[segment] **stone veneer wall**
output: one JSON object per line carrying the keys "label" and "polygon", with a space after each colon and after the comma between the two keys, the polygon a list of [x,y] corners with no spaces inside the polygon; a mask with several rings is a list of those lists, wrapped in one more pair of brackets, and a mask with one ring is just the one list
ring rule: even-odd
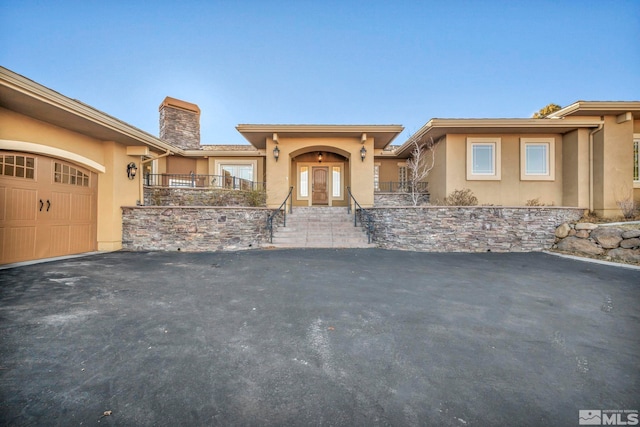
{"label": "stone veneer wall", "polygon": [[[163,207],[143,206],[139,207],[123,207],[123,233],[122,244],[124,250],[139,251],[152,251],[156,250],[169,251],[221,251],[257,248],[268,242],[268,233],[265,221],[271,210],[264,208],[208,207],[204,206],[184,207]],[[280,222],[274,220],[274,228]]]}
{"label": "stone veneer wall", "polygon": [[[552,248],[562,251],[582,255],[600,256],[616,260],[640,263],[640,223],[626,224],[624,228],[605,224],[601,225],[590,223],[563,223],[555,231],[556,243]],[[626,228],[635,226],[635,229]]]}
{"label": "stone veneer wall", "polygon": [[428,207],[375,207],[366,210],[373,215],[375,228],[373,238],[375,244],[382,248],[434,252],[525,252],[545,250],[551,248],[555,241],[555,229],[561,224],[568,221],[576,221],[584,214],[584,209],[563,207],[440,207],[430,206]]}
{"label": "stone veneer wall", "polygon": [[144,204],[147,206],[248,206],[265,207],[265,193],[252,192],[239,190],[222,189],[202,188],[176,187],[145,187],[144,192]]}
{"label": "stone veneer wall", "polygon": [[188,150],[198,150],[200,147],[200,115],[199,111],[194,111],[163,103],[160,108],[159,115],[159,121],[160,127],[159,138],[181,148]]}
{"label": "stone veneer wall", "polygon": [[[374,193],[374,206],[413,206],[413,201],[410,193]],[[421,206],[428,205],[429,201],[429,194],[420,194],[418,201],[418,205]]]}

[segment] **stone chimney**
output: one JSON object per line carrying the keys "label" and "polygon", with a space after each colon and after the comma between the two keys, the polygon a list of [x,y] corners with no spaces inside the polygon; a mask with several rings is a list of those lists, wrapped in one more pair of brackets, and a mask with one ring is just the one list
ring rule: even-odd
{"label": "stone chimney", "polygon": [[173,145],[186,150],[200,150],[200,110],[197,105],[170,97],[166,97],[161,104],[159,108],[159,123],[160,127],[159,138]]}

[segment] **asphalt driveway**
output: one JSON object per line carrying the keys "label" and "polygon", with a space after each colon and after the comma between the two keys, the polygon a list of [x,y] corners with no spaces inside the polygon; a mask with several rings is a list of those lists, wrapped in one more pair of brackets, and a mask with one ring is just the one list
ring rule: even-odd
{"label": "asphalt driveway", "polygon": [[434,254],[378,250],[335,250],[325,249],[208,253],[112,253],[0,270],[0,425],[348,425],[531,426],[578,425],[579,410],[640,410],[640,271],[592,264],[541,254]]}

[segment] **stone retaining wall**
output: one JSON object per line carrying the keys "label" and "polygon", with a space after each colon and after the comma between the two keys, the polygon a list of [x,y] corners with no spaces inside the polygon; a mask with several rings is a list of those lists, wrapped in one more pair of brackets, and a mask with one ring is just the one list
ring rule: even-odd
{"label": "stone retaining wall", "polygon": [[249,191],[226,189],[202,188],[176,187],[145,187],[144,192],[144,204],[147,206],[246,206],[265,207],[265,193],[258,191]]}
{"label": "stone retaining wall", "polygon": [[[374,206],[378,207],[393,206],[413,206],[413,201],[410,193],[374,193]],[[423,206],[428,205],[429,201],[429,194],[420,194],[418,201],[418,206]]]}
{"label": "stone retaining wall", "polygon": [[563,223],[555,231],[556,240],[555,249],[580,255],[602,256],[608,258],[631,262],[640,262],[640,223],[636,229],[588,223]]}
{"label": "stone retaining wall", "polygon": [[523,252],[547,250],[554,244],[556,227],[565,222],[578,220],[584,214],[584,209],[559,207],[440,207],[430,206],[428,207],[377,207],[366,209],[373,215],[375,226],[373,241],[380,247],[390,249],[436,252]]}
{"label": "stone retaining wall", "polygon": [[257,248],[268,242],[268,232],[266,226],[266,218],[272,210],[260,208],[206,207],[158,207],[145,206],[141,207],[123,207],[123,249],[134,251],[145,250],[180,251],[221,251]]}

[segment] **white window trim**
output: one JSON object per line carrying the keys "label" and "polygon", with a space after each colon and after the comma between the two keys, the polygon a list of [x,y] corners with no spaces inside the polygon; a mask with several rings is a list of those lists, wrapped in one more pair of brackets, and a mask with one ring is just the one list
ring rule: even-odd
{"label": "white window trim", "polygon": [[223,159],[219,160],[217,158],[214,162],[214,168],[216,172],[215,174],[219,176],[223,176],[224,174],[222,168],[224,166],[233,166],[240,165],[242,166],[251,165],[253,170],[252,174],[253,176],[253,181],[256,182],[257,172],[257,160],[247,160],[243,159],[237,160],[229,160]]}
{"label": "white window trim", "polygon": [[374,191],[379,191],[380,189],[380,176],[379,176],[381,164],[380,162],[375,162],[374,165]]}
{"label": "white window trim", "polygon": [[[466,180],[501,180],[501,138],[497,137],[468,137],[466,141],[467,149]],[[494,173],[488,174],[483,174],[473,173],[473,147],[476,145],[487,145],[492,143],[494,146]]]}
{"label": "white window trim", "polygon": [[[555,162],[555,138],[520,138],[520,179],[523,181],[555,181],[555,171],[556,167]],[[526,174],[526,146],[529,144],[534,144],[539,145],[544,144],[548,144],[547,155],[547,167],[548,169],[546,174]]]}

